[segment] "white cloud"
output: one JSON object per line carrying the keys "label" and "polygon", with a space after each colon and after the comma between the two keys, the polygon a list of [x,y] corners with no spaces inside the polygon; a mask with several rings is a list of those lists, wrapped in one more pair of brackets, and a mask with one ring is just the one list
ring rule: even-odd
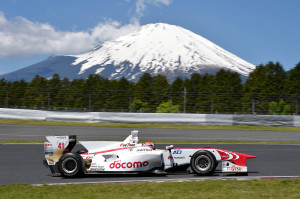
{"label": "white cloud", "polygon": [[138,30],[140,26],[138,22],[125,25],[121,25],[119,22],[111,20],[107,20],[88,31],[74,32],[67,32],[59,31],[49,24],[45,23],[34,23],[22,17],[17,17],[14,21],[9,21],[1,11],[0,13],[0,58],[6,58],[13,57],[18,58],[41,54],[48,54],[52,53],[57,54],[74,54],[84,52],[90,50],[97,45],[105,41],[113,39],[125,34]]}
{"label": "white cloud", "polygon": [[143,16],[144,14],[144,12],[148,3],[150,5],[152,4],[156,6],[159,6],[161,4],[168,5],[173,1],[171,0],[137,0],[136,3],[136,12],[137,18],[139,18]]}
{"label": "white cloud", "polygon": [[[5,17],[4,13],[0,11],[0,58],[25,58],[33,55],[52,54],[78,54],[92,49],[96,46],[105,41],[114,39],[120,36],[140,29],[139,19],[144,15],[147,5],[153,5],[157,6],[161,5],[169,5],[173,0],[136,0],[135,6],[136,6],[135,16],[133,16],[130,23],[123,25],[116,21],[108,19],[100,23],[90,30],[77,32],[75,31],[68,32],[56,30],[52,25],[45,23],[32,22],[23,17],[17,17],[13,20],[9,20]],[[125,0],[128,2],[131,0]]]}

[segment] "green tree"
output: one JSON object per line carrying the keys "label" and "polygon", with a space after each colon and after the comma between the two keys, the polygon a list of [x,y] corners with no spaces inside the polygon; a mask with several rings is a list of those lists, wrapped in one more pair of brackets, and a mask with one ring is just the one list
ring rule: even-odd
{"label": "green tree", "polygon": [[28,84],[28,83],[23,80],[19,80],[21,81],[8,82],[7,84],[7,88],[8,106],[10,107],[17,108],[21,106],[22,107],[24,106],[25,100],[25,94]]}
{"label": "green tree", "polygon": [[69,79],[67,78],[62,78],[64,79],[60,80],[60,84],[59,89],[56,95],[54,101],[50,103],[51,109],[53,108],[62,107],[70,107],[71,103],[72,103],[71,100],[73,100],[72,95],[73,94],[70,89],[71,83]]}
{"label": "green tree", "polygon": [[290,113],[291,112],[291,108],[290,105],[286,104],[285,103],[283,99],[280,99],[280,101],[278,103],[274,101],[270,102],[269,105],[269,114],[276,115],[274,114],[279,115],[285,115]]}
{"label": "green tree", "polygon": [[215,79],[214,75],[208,74],[204,74],[201,79],[199,83],[199,88],[197,100],[197,111],[205,113],[209,113],[213,111],[213,102],[215,83]]}
{"label": "green tree", "polygon": [[49,97],[48,102],[50,107],[47,108],[49,108],[55,104],[59,103],[57,97],[59,96],[57,96],[59,92],[61,89],[61,81],[60,77],[56,72],[56,75],[55,73],[49,81],[48,79],[48,99]]}
{"label": "green tree", "polygon": [[170,100],[166,102],[162,102],[156,109],[156,112],[159,113],[179,113],[180,111],[180,105],[172,105]]}
{"label": "green tree", "polygon": [[214,110],[218,112],[224,112],[228,113],[237,112],[241,110],[241,101],[242,95],[241,95],[243,88],[241,79],[239,74],[235,72],[227,71],[226,71],[222,69],[217,73],[216,74],[214,84],[214,94],[215,92],[214,101]]}
{"label": "green tree", "polygon": [[114,109],[123,111],[126,110],[126,111],[130,109],[130,103],[132,99],[132,83],[127,80],[127,79],[123,77],[119,80],[112,80],[110,81],[112,90],[108,91],[110,92],[110,96],[109,100],[110,104],[109,106]]}
{"label": "green tree", "polygon": [[299,106],[300,92],[300,61],[297,65],[288,72],[288,75],[286,83],[285,89],[288,95],[286,99],[286,102],[291,105],[291,110],[295,110],[294,113],[298,114],[297,106]]}
{"label": "green tree", "polygon": [[258,65],[254,71],[250,73],[249,77],[246,81],[245,86],[245,90],[246,92],[255,93],[284,93],[285,89],[285,85],[287,77],[287,74],[280,63],[279,62],[273,63],[274,62],[270,62],[265,65]]}
{"label": "green tree", "polygon": [[85,80],[83,79],[75,79],[71,82],[70,86],[70,90],[68,98],[69,99],[68,102],[67,107],[72,107],[76,109],[88,108],[88,95],[85,89],[84,90]]}
{"label": "green tree", "polygon": [[199,73],[195,73],[191,75],[190,79],[185,81],[185,85],[187,93],[186,96],[186,103],[187,111],[190,112],[194,112],[198,110],[200,104],[198,103],[197,99],[199,95],[199,90],[200,82],[202,77]]}
{"label": "green tree", "polygon": [[3,77],[1,80],[0,78],[0,107],[6,107],[6,97],[7,87],[7,83]]}
{"label": "green tree", "polygon": [[167,79],[166,76],[160,75],[156,75],[158,76],[154,77],[153,86],[153,91],[152,89],[153,97],[151,100],[151,107],[155,108],[161,103],[170,99],[170,95],[169,88],[170,87]]}
{"label": "green tree", "polygon": [[286,83],[286,88],[287,93],[294,94],[300,94],[300,61],[297,65],[288,72],[288,75]]}
{"label": "green tree", "polygon": [[182,105],[179,107],[182,107],[184,100],[184,94],[183,96],[184,87],[182,78],[178,77],[173,81],[173,82],[170,87],[171,87],[171,92],[172,104],[177,105]]}
{"label": "green tree", "polygon": [[151,104],[153,96],[153,92],[152,94],[154,80],[152,76],[148,73],[144,73],[139,80],[135,85],[134,90],[134,97],[141,100],[142,101],[146,103]]}
{"label": "green tree", "polygon": [[47,107],[48,95],[48,84],[47,80],[43,77],[38,76],[40,75],[36,75],[28,85],[24,97],[25,98],[24,103],[27,106],[31,108],[34,108],[43,109]]}
{"label": "green tree", "polygon": [[132,104],[131,103],[131,108],[133,112],[146,112],[150,111],[150,109],[148,103],[142,102],[140,99],[134,98]]}
{"label": "green tree", "polygon": [[255,112],[260,113],[267,113],[269,108],[268,104],[269,104],[271,100],[276,101],[283,96],[277,95],[285,93],[286,82],[287,78],[287,74],[284,70],[282,66],[279,62],[274,63],[270,62],[265,65],[261,65],[257,66],[255,70],[250,73],[249,77],[246,81],[245,86],[245,90],[246,94],[244,100],[246,101],[248,100],[250,105],[251,98],[255,100],[255,105],[256,109]]}

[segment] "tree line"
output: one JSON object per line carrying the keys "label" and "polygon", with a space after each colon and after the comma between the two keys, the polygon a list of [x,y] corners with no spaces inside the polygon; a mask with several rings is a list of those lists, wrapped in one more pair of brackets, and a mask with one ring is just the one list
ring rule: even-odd
{"label": "tree line", "polygon": [[94,74],[90,75],[87,79],[78,79],[70,80],[67,78],[61,78],[58,74],[54,74],[52,78],[48,79],[36,75],[31,82],[25,82],[24,80],[9,82],[4,79],[0,79],[0,107],[41,109],[50,110],[75,110],[98,111],[155,112],[177,112],[210,113],[283,114],[298,114],[298,99],[300,91],[300,62],[293,68],[289,71],[285,71],[280,63],[268,62],[270,63],[258,65],[255,70],[251,72],[247,80],[243,82],[239,74],[222,69],[214,75],[206,74],[202,75],[195,73],[185,79],[178,77],[172,82],[168,81],[165,75],[161,75],[153,76],[146,72],[136,83],[129,81],[125,78],[117,80],[110,80]]}

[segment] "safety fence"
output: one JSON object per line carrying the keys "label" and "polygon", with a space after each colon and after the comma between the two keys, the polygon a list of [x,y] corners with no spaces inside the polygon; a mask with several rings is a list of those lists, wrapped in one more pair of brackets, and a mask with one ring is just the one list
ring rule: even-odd
{"label": "safety fence", "polygon": [[147,91],[101,90],[77,89],[57,89],[35,88],[27,87],[25,88],[0,88],[0,108],[29,109],[39,110],[58,111],[108,112],[121,112],[164,113],[187,113],[210,114],[241,114],[264,115],[298,115],[299,111],[299,94],[260,93],[233,93],[211,92],[195,92],[189,91],[184,88],[181,92],[163,91]]}

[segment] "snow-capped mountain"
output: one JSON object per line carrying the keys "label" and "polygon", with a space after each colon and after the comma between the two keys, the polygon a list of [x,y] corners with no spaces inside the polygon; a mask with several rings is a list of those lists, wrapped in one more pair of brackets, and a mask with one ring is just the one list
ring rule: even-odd
{"label": "snow-capped mountain", "polygon": [[[67,77],[72,79],[82,77],[84,78],[93,73],[112,79],[117,79],[124,77],[133,81],[137,81],[141,75],[147,72],[153,75],[161,74],[165,75],[171,80],[178,76],[184,77],[188,77],[193,73],[214,73],[222,68],[228,70],[234,71],[238,73],[242,76],[247,77],[251,71],[255,69],[254,65],[249,63],[225,50],[206,39],[190,31],[178,26],[161,23],[143,25],[140,30],[120,37],[115,40],[106,42],[89,52],[79,55],[56,56],[51,57],[44,61],[20,70],[19,71],[18,79],[24,79],[33,78],[36,74],[49,78],[55,73],[59,73],[61,77]],[[2,75],[6,80],[13,73]]]}

